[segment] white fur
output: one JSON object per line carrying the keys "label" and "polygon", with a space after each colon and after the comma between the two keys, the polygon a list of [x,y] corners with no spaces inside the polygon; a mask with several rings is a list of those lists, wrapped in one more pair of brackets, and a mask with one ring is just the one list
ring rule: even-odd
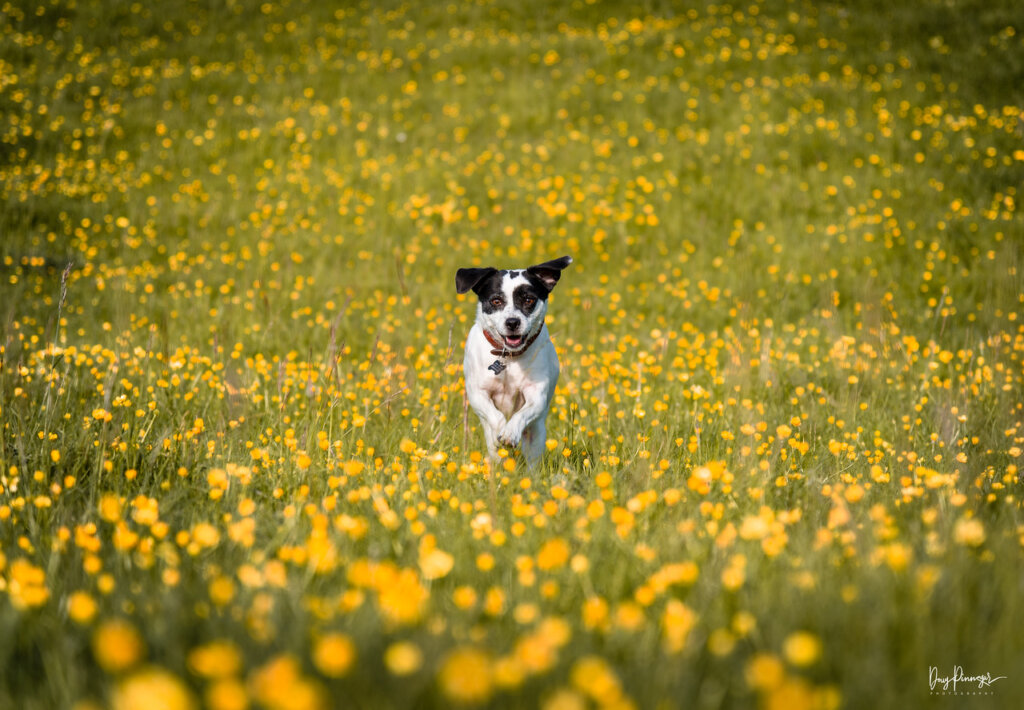
{"label": "white fur", "polygon": [[[487,368],[498,358],[490,352],[494,348],[484,336],[482,328],[490,319],[478,309],[478,320],[471,329],[466,342],[464,364],[467,399],[482,423],[489,454],[496,460],[500,446],[520,447],[528,464],[533,465],[539,460],[545,447],[546,435],[545,421],[559,374],[559,365],[556,352],[543,321],[544,302],[535,307],[533,317],[539,312],[540,333],[534,343],[520,356],[505,360],[505,369],[497,375]],[[510,306],[512,293],[505,285]],[[532,333],[533,328],[522,328],[523,332]],[[501,324],[510,315],[500,318]],[[529,320],[535,324],[536,317]]]}

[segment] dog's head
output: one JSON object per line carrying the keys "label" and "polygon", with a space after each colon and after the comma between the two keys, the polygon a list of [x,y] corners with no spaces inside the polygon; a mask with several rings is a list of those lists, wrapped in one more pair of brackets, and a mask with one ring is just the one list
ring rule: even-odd
{"label": "dog's head", "polygon": [[525,349],[525,345],[543,326],[548,296],[559,280],[561,271],[573,262],[569,255],[520,270],[499,270],[492,267],[459,269],[456,274],[457,293],[465,293],[472,289],[479,299],[476,318],[483,328],[511,354],[517,354]]}

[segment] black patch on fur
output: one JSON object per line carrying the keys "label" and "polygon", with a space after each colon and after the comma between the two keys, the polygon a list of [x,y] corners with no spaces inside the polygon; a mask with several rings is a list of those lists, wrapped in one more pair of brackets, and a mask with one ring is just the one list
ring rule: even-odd
{"label": "black patch on fur", "polygon": [[478,289],[483,281],[498,271],[492,267],[484,268],[461,268],[457,270],[456,277],[456,285],[457,293],[462,294],[472,289],[479,294]]}
{"label": "black patch on fur", "polygon": [[539,302],[548,298],[548,292],[542,282],[538,283],[534,283],[535,277],[528,276],[530,283],[517,286],[513,292],[513,304],[516,309],[528,317],[535,310]]}
{"label": "black patch on fur", "polygon": [[[471,288],[477,295],[480,301],[482,309],[485,313],[489,314],[504,307],[504,303],[505,297],[502,288],[502,286],[507,270],[501,270],[491,269],[489,273],[484,274]],[[501,298],[501,306],[495,306],[491,301],[495,298]]]}

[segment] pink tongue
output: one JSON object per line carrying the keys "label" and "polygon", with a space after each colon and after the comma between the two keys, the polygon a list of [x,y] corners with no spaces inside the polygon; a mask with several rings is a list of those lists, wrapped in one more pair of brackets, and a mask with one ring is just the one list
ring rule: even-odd
{"label": "pink tongue", "polygon": [[514,347],[520,344],[522,340],[521,336],[506,336],[505,340],[508,345]]}

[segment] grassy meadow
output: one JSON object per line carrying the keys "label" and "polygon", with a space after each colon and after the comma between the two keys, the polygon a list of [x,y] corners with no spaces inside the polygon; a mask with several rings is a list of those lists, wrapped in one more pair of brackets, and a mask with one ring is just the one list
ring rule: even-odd
{"label": "grassy meadow", "polygon": [[[0,17],[0,706],[25,709],[198,710],[445,707],[584,708],[1012,708],[1024,702],[1024,517],[1020,468],[1024,443],[1024,226],[1024,18],[1013,0],[687,3],[541,2],[330,2],[3,0]],[[521,267],[566,254],[576,259],[552,295],[548,323],[562,363],[543,464],[531,471],[514,450],[493,467],[463,395],[462,346],[476,302],[454,291],[459,266]]]}

